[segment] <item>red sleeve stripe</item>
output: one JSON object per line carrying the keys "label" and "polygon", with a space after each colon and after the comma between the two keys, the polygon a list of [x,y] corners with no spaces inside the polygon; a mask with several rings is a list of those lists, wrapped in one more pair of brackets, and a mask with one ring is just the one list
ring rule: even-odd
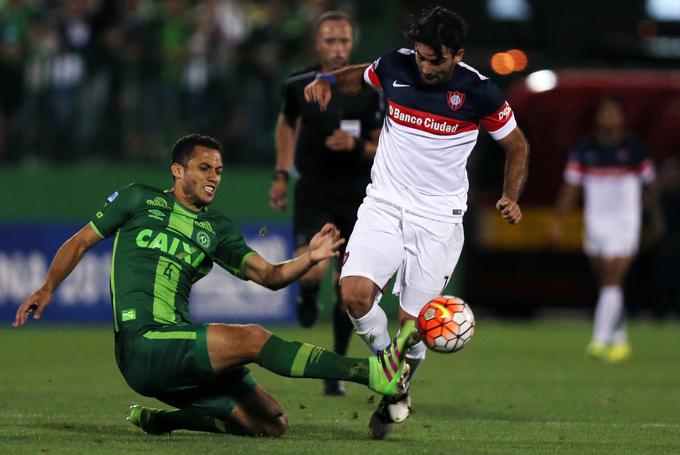
{"label": "red sleeve stripe", "polygon": [[637,175],[648,172],[652,169],[652,165],[651,160],[646,160],[639,164],[627,166],[587,166],[575,161],[570,161],[567,163],[566,170],[572,172],[588,175],[606,176],[619,175],[628,175],[633,174]]}
{"label": "red sleeve stripe", "polygon": [[497,111],[481,119],[481,123],[484,128],[489,132],[494,132],[500,129],[507,124],[514,115],[512,110],[510,106],[507,101],[497,110]]}
{"label": "red sleeve stripe", "polygon": [[583,173],[583,166],[577,161],[568,161],[566,166],[566,170],[579,173]]}
{"label": "red sleeve stripe", "polygon": [[365,77],[367,74],[368,78],[364,77],[365,80],[371,85],[378,89],[382,89],[383,88],[381,83],[374,69],[374,65],[372,64],[366,69],[365,73]]}

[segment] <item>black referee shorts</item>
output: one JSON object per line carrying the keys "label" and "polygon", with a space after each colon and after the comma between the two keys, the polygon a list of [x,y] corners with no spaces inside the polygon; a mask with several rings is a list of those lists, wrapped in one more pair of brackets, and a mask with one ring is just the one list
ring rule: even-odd
{"label": "black referee shorts", "polygon": [[[296,248],[307,245],[311,239],[321,228],[324,224],[329,222],[335,224],[339,229],[343,237],[348,240],[357,218],[357,211],[363,200],[368,182],[354,182],[350,184],[315,178],[307,178],[303,176],[298,181],[295,187],[294,197],[293,231]],[[345,243],[341,249],[341,258],[344,253]]]}

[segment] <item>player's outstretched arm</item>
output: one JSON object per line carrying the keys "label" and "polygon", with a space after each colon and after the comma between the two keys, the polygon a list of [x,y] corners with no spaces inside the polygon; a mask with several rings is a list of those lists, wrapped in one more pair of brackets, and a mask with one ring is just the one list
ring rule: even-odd
{"label": "player's outstretched arm", "polygon": [[281,289],[304,275],[312,267],[323,260],[339,255],[339,249],[345,240],[341,238],[338,229],[333,224],[327,223],[310,241],[308,252],[296,258],[273,265],[257,254],[249,256],[245,264],[243,272],[244,277],[270,289],[275,290]]}
{"label": "player's outstretched arm", "polygon": [[296,134],[296,130],[288,124],[283,114],[279,114],[277,122],[275,134],[276,156],[276,170],[269,195],[269,203],[270,207],[278,211],[284,211],[287,207],[287,201],[286,196],[289,176],[288,173],[293,164],[295,152]]}
{"label": "player's outstretched arm", "polygon": [[496,202],[496,207],[500,212],[503,218],[510,224],[516,224],[521,220],[522,214],[518,202],[528,175],[529,147],[528,142],[519,128],[515,128],[513,131],[498,142],[504,150],[506,155],[504,176],[503,191],[502,197]]}
{"label": "player's outstretched arm", "polygon": [[100,241],[101,237],[88,224],[79,231],[62,245],[55,255],[50,266],[45,282],[38,290],[26,299],[23,302],[18,308],[13,325],[16,328],[20,327],[26,323],[31,312],[34,312],[33,319],[40,319],[44,309],[50,302],[52,294],[58,286],[71,272],[80,261],[87,250]]}
{"label": "player's outstretched arm", "polygon": [[368,88],[363,79],[364,72],[369,65],[367,64],[361,64],[357,65],[351,65],[322,76],[307,85],[304,90],[305,101],[312,103],[318,103],[321,110],[325,111],[332,98],[331,89],[331,85],[334,85],[338,91],[343,92],[356,93]]}

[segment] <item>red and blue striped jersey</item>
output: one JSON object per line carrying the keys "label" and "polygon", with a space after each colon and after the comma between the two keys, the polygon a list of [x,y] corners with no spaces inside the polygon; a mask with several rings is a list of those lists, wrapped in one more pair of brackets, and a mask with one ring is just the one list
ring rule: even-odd
{"label": "red and blue striped jersey", "polygon": [[398,49],[384,55],[367,68],[364,74],[365,83],[384,92],[387,110],[371,175],[372,181],[367,190],[368,196],[387,201],[409,210],[438,219],[461,218],[467,207],[468,179],[466,169],[467,160],[476,143],[480,124],[497,140],[502,139],[517,127],[513,112],[498,87],[472,67],[462,62],[456,66],[450,79],[445,83],[430,87],[422,82],[415,59],[415,52],[410,49]]}

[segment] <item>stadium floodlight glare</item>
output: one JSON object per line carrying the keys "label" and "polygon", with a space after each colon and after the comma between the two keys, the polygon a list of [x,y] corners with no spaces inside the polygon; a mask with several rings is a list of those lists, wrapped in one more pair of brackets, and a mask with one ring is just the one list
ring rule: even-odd
{"label": "stadium floodlight glare", "polygon": [[517,22],[529,20],[532,15],[532,9],[530,3],[526,0],[487,0],[486,9],[488,14],[493,20],[500,21]]}
{"label": "stadium floodlight glare", "polygon": [[525,81],[528,90],[538,93],[551,90],[555,88],[557,84],[557,76],[555,72],[551,70],[539,70],[528,75]]}
{"label": "stadium floodlight glare", "polygon": [[646,0],[646,10],[649,16],[654,19],[660,21],[680,21],[680,2],[677,0]]}

